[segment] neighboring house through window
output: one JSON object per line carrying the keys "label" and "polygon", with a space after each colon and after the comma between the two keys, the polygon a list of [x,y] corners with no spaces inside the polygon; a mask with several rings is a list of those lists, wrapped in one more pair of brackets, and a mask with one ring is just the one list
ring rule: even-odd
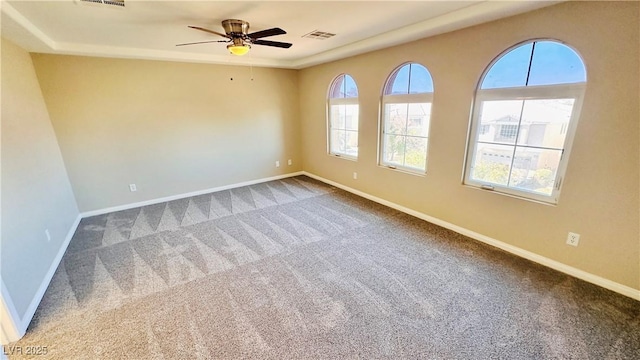
{"label": "neighboring house through window", "polygon": [[357,159],[358,155],[358,133],[359,115],[358,90],[355,82],[352,77],[346,74],[342,74],[335,78],[330,87],[328,99],[328,144],[329,154],[352,159]]}
{"label": "neighboring house through window", "polygon": [[380,165],[416,173],[424,173],[426,168],[431,109],[434,88],[432,78],[428,70],[422,65],[415,63],[407,63],[396,69],[388,78],[383,91],[382,102],[382,109],[380,159]]}
{"label": "neighboring house through window", "polygon": [[586,73],[584,64],[578,54],[568,46],[553,40],[535,40],[518,45],[497,58],[486,70],[476,91],[465,171],[465,184],[486,189],[550,203],[557,203],[586,85]]}

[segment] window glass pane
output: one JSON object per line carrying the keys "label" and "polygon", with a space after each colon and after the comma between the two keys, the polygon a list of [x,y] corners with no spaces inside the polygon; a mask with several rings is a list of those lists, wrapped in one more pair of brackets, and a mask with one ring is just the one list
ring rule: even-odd
{"label": "window glass pane", "polygon": [[507,185],[514,150],[513,146],[494,144],[483,144],[479,143],[476,148],[470,176],[474,180],[489,184]]}
{"label": "window glass pane", "polygon": [[397,104],[385,104],[385,119],[384,123],[385,129],[384,128],[386,134],[406,134],[406,125],[408,113],[408,104],[404,103]]}
{"label": "window glass pane", "polygon": [[563,44],[551,41],[540,41],[535,44],[531,66],[528,86],[574,83],[586,81],[586,73],[583,62],[574,50]]}
{"label": "window glass pane", "polygon": [[402,166],[404,162],[405,137],[396,135],[385,135],[384,137],[383,152],[384,162],[390,164],[396,164]]}
{"label": "window glass pane", "polygon": [[423,66],[419,64],[411,64],[410,67],[411,67],[410,72],[409,93],[413,94],[418,93],[433,93],[433,81],[431,76],[427,69]]}
{"label": "window glass pane", "polygon": [[346,105],[331,105],[331,115],[330,113],[331,127],[333,129],[345,129],[345,116],[346,118],[345,111]]}
{"label": "window glass pane", "polygon": [[[399,97],[384,97],[383,134],[381,150],[381,163],[403,167],[407,170],[425,171],[426,166],[428,137],[430,124],[431,103],[394,103]],[[385,88],[384,95],[407,95],[418,99],[422,96],[413,94],[433,93],[433,81],[431,75],[425,67],[416,63],[402,65],[390,77]]]}
{"label": "window glass pane", "polygon": [[[478,129],[478,141],[509,143],[511,144],[515,143],[520,115],[523,104],[523,100],[501,100],[499,101],[487,101],[483,102],[480,117],[480,123]],[[489,128],[482,128],[486,126]]]}
{"label": "window glass pane", "polygon": [[357,131],[358,129],[358,123],[359,105],[342,105],[344,106],[345,118],[345,128],[348,130],[353,130]]}
{"label": "window glass pane", "polygon": [[358,135],[357,131],[346,131],[345,136],[346,136],[345,141],[345,152],[347,155],[356,156],[358,155]]}
{"label": "window glass pane", "polygon": [[391,81],[392,85],[390,91],[386,91],[386,95],[393,94],[408,94],[409,86],[409,73],[410,65],[408,64],[401,68],[395,73],[392,76],[389,81]]}
{"label": "window glass pane", "polygon": [[330,98],[343,98],[344,96],[343,92],[344,87],[343,82],[344,84],[344,75],[341,75],[335,79],[333,84],[331,90]]}
{"label": "window glass pane", "polygon": [[511,177],[509,181],[509,186],[518,188],[529,191],[546,195],[551,195],[552,192],[559,163],[562,152],[561,150],[546,150],[533,148],[517,147]]}
{"label": "window glass pane", "polygon": [[560,149],[564,147],[565,138],[573,107],[574,99],[546,99],[544,100],[526,100],[524,103],[520,133],[518,139],[518,144],[524,145],[555,148]]}
{"label": "window glass pane", "polygon": [[331,129],[331,136],[330,141],[331,147],[330,149],[332,153],[345,153],[346,149],[345,132],[344,130]]}
{"label": "window glass pane", "polygon": [[[344,74],[337,77],[332,83],[330,92],[328,120],[329,134],[329,153],[334,154],[347,155],[357,157],[358,151],[358,138],[359,106],[357,101],[358,91],[354,79],[348,75]],[[347,98],[354,100],[332,100],[330,99],[345,99]],[[339,102],[344,104],[335,104]]]}
{"label": "window glass pane", "polygon": [[353,98],[358,97],[358,92],[357,87],[354,80],[351,76],[347,75],[344,75],[345,80],[344,81],[344,97],[349,98]]}
{"label": "window glass pane", "polygon": [[334,81],[331,88],[330,98],[358,98],[358,91],[355,82],[351,76],[345,74],[337,77]]}
{"label": "window glass pane", "polygon": [[405,166],[414,168],[419,169],[424,171],[425,170],[427,151],[427,139],[425,138],[408,136],[406,139],[405,158]]}
{"label": "window glass pane", "polygon": [[533,43],[528,43],[516,48],[505,54],[496,62],[492,66],[485,76],[480,89],[504,88],[511,87],[525,86],[530,62]]}
{"label": "window glass pane", "polygon": [[[475,139],[470,139],[465,183],[501,185],[494,190],[536,199],[553,196],[556,178],[563,175],[558,172],[563,153],[567,142],[575,105],[582,96],[586,79],[586,70],[581,58],[572,48],[555,41],[536,41],[515,48],[496,60],[485,73],[480,89],[511,88],[498,91],[481,92],[483,98],[490,96],[494,100],[480,102],[474,112],[472,120],[475,131]],[[523,87],[552,85],[535,91]],[[566,96],[568,91],[575,91],[576,95]],[[557,197],[548,201],[556,203]],[[578,84],[569,86],[563,84]]]}
{"label": "window glass pane", "polygon": [[407,130],[407,134],[410,135],[427,137],[429,128],[431,105],[430,103],[413,103],[408,106]]}

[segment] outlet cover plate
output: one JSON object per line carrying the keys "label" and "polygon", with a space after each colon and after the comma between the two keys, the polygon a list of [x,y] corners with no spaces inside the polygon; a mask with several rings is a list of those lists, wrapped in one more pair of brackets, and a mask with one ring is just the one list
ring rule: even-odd
{"label": "outlet cover plate", "polygon": [[569,231],[566,243],[569,245],[577,247],[579,243],[580,237],[580,235],[576,233],[570,232]]}

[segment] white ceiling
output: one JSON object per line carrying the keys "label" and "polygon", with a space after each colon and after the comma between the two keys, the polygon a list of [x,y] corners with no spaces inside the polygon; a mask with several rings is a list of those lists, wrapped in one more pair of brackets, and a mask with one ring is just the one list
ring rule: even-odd
{"label": "white ceiling", "polygon": [[[29,1],[2,0],[1,35],[31,52],[35,52],[128,58],[248,65],[298,69],[490,21],[554,4],[560,1],[285,1],[167,1],[125,0],[125,8],[84,3],[77,0]],[[176,47],[180,43],[223,39],[214,35],[188,28],[188,24],[222,32],[221,21],[229,18],[243,19],[251,24],[250,32],[279,27],[285,30],[287,34],[264,39],[294,43],[290,49],[285,49],[254,45],[248,55],[240,57],[229,55],[223,43],[215,43]],[[316,30],[338,34],[327,40],[309,39],[301,36]]]}

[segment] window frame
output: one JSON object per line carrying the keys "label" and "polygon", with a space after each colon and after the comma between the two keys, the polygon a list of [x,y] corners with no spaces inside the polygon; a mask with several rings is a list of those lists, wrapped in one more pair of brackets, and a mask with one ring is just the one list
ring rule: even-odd
{"label": "window frame", "polygon": [[[433,100],[435,89],[432,82],[433,92],[421,93],[393,94],[385,94],[386,90],[393,87],[392,79],[394,82],[397,74],[403,67],[414,64],[424,67],[431,77],[433,78],[428,68],[419,62],[412,61],[403,63],[395,68],[389,75],[382,88],[380,104],[378,131],[379,132],[378,141],[378,165],[384,168],[398,171],[420,176],[426,175],[428,163],[428,157],[430,144],[431,116],[433,112]],[[384,141],[386,125],[386,106],[390,104],[422,104],[426,103],[430,105],[429,122],[429,126],[427,129],[427,136],[399,135],[405,137],[418,137],[427,139],[427,147],[425,157],[424,169],[390,163],[385,161],[384,150],[385,143]]]}
{"label": "window frame", "polygon": [[[327,154],[330,156],[356,161],[358,159],[359,151],[359,134],[360,120],[359,97],[359,92],[357,84],[352,76],[346,73],[342,73],[334,77],[329,86],[326,105],[326,117],[327,121],[326,125],[327,133]],[[357,130],[346,130],[346,122],[345,125],[345,129],[340,129],[342,130],[351,132],[355,132],[358,139],[358,150],[355,156],[351,154],[341,152],[333,151],[331,145],[332,120],[331,115],[332,106],[336,105],[357,105],[358,109]],[[339,78],[349,76],[353,81],[358,91],[358,97],[333,98],[332,94]]]}
{"label": "window frame", "polygon": [[[580,116],[587,84],[587,74],[586,65],[578,52],[572,47],[560,41],[553,39],[532,39],[512,46],[498,55],[485,69],[477,85],[473,103],[463,170],[463,185],[522,199],[550,205],[557,205],[559,200]],[[483,103],[487,101],[534,100],[549,100],[552,99],[574,99],[572,112],[567,125],[564,142],[561,149],[561,154],[555,176],[551,194],[547,195],[525,189],[471,179],[471,175],[475,162],[475,157],[481,125],[480,118]],[[560,84],[481,89],[482,84],[495,63],[512,50],[530,43],[542,41],[553,41],[568,47],[575,52],[582,62],[585,69],[585,81],[578,83],[568,83]],[[536,146],[517,145],[520,129],[520,123],[518,123],[518,133],[513,144],[503,144],[515,148],[536,148]]]}

